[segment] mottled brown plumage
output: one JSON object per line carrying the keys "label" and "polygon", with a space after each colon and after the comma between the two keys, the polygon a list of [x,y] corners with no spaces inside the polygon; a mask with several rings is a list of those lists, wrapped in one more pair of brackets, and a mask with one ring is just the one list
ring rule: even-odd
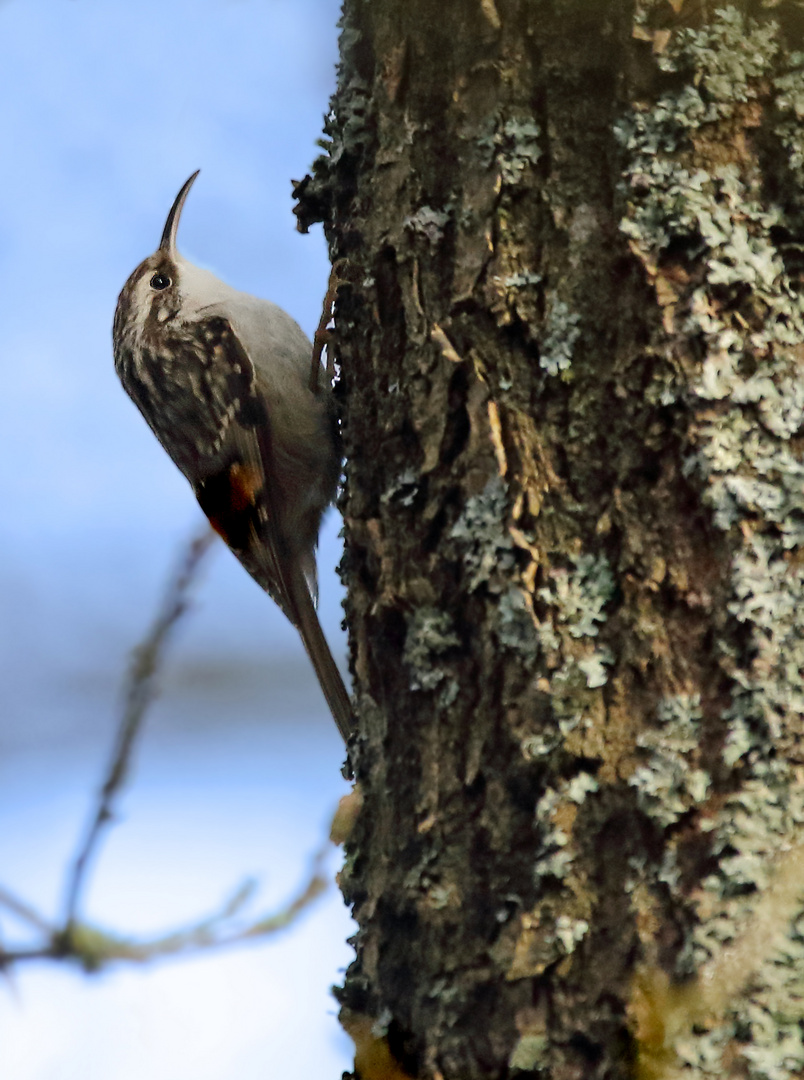
{"label": "mottled brown plumage", "polygon": [[115,366],[124,387],[167,452],[189,481],[205,514],[250,574],[272,596],[299,631],[341,733],[346,741],[354,729],[350,701],[315,614],[316,583],[315,551],[322,514],[334,497],[341,464],[329,386],[315,393],[309,386],[311,345],[297,324],[278,306],[233,289],[178,255],[175,240],[182,205],[197,173],[182,187],[168,216],[159,249],[140,264],[127,281],[118,299],[113,331]]}

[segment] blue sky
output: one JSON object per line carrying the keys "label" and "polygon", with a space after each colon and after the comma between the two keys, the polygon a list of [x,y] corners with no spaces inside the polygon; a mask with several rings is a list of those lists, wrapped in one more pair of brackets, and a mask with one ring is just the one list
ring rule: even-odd
{"label": "blue sky", "polygon": [[[9,577],[17,593],[25,582],[29,602],[55,602],[54,589],[69,607],[80,588],[84,615],[107,630],[108,601],[93,594],[107,568],[113,581],[131,580],[131,626],[139,626],[160,585],[175,548],[199,516],[187,486],[121,390],[111,363],[111,323],[118,291],[136,264],[156,247],[174,194],[193,169],[203,169],[185,208],[179,240],[184,253],[236,286],[280,303],[310,332],[316,324],[328,274],[321,228],[304,237],[295,230],[289,182],[309,170],[334,82],[337,6],[334,0],[228,0],[126,4],[95,0],[8,0],[0,8],[4,61],[0,68],[0,142],[6,149],[0,162],[0,263],[4,324],[0,430],[6,466],[0,470],[0,499],[6,510],[0,543],[0,582]],[[227,633],[257,634],[246,612],[259,611],[259,634],[270,633],[275,649],[296,648],[281,613],[270,611],[229,555],[220,555],[208,592],[236,610]],[[330,570],[338,555],[336,517],[324,529],[321,553],[321,614],[328,636],[338,633],[341,592]]]}
{"label": "blue sky", "polygon": [[[119,679],[128,653],[150,619],[176,552],[200,518],[189,489],[123,393],[113,371],[110,335],[116,296],[132,268],[157,246],[165,216],[179,187],[194,169],[202,169],[185,208],[179,240],[183,253],[233,284],[283,305],[310,334],[317,321],[328,272],[322,232],[296,233],[289,184],[309,170],[334,82],[338,7],[336,0],[137,0],[8,0],[0,6],[0,281],[2,288],[0,528],[0,686],[0,879],[48,908],[108,747]],[[250,873],[259,858],[268,858],[278,899],[298,877],[344,784],[338,774],[342,751],[293,629],[222,548],[212,561],[193,613],[171,655],[165,686],[126,807],[126,824],[110,840],[97,890],[97,916],[126,930],[134,918],[156,926],[227,893],[237,866]],[[218,1080],[235,1059],[240,1080],[266,1075],[268,1048],[292,1043],[294,1030],[284,1011],[293,993],[266,989],[273,945],[231,959],[200,961],[145,973],[113,975],[92,986],[66,973],[20,973],[21,1007],[11,1006],[0,991],[0,1043],[13,1062],[13,1080],[115,1079]],[[337,1075],[348,1065],[326,990],[350,955],[343,942],[349,921],[335,895],[307,920],[297,944],[289,935],[284,970],[305,956],[299,1001],[316,1001],[299,1016],[307,1042],[297,1061],[275,1061],[286,1076]],[[193,989],[192,1021],[201,1026],[227,1008],[251,1018],[242,1032],[233,1018],[217,1057],[209,1047],[192,1061],[172,1042],[164,1004]],[[338,520],[333,514],[325,526],[320,559],[322,621],[336,653],[341,654]],[[218,846],[191,830],[212,798],[222,804]],[[282,999],[272,1034],[265,1010],[237,1006],[241,995]],[[279,821],[280,855],[270,847],[274,818],[292,803],[291,823]],[[121,1009],[137,1016],[134,1050],[130,1030],[113,1033]],[[203,849],[202,868],[176,863],[176,850]],[[171,873],[173,906],[155,907],[164,873]],[[225,1006],[219,962],[237,969]],[[177,785],[174,762],[192,762],[203,763]],[[110,1034],[101,1048],[96,1036],[101,1015]],[[269,791],[281,772],[281,797]],[[250,848],[256,815],[260,843]],[[169,820],[180,830],[171,847]],[[228,761],[227,782],[215,771]],[[310,1035],[313,1015],[324,1025]]]}
{"label": "blue sky", "polygon": [[313,327],[327,278],[322,231],[304,238],[295,231],[289,183],[309,169],[333,81],[336,5],[328,0],[277,0],[261,4],[244,0],[122,4],[84,0],[8,0],[0,9],[4,46],[0,76],[3,218],[0,222],[0,271],[4,294],[5,355],[0,427],[11,447],[17,442],[25,457],[3,477],[3,500],[11,499],[19,528],[84,527],[89,513],[96,529],[159,522],[175,509],[177,479],[119,389],[111,366],[110,327],[117,293],[133,267],[157,245],[166,213],[179,186],[196,167],[203,171],[188,202],[179,240],[185,253],[238,287],[275,299],[309,329]]}

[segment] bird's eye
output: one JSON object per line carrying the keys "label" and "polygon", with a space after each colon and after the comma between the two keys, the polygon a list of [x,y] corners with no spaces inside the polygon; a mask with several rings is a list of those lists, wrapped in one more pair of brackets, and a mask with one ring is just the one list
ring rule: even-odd
{"label": "bird's eye", "polygon": [[164,273],[158,272],[151,277],[150,284],[151,288],[162,291],[171,285],[171,278]]}

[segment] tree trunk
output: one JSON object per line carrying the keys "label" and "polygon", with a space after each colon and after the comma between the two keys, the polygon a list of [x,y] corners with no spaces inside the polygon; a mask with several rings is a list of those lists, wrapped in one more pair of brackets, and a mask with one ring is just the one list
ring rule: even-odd
{"label": "tree trunk", "polygon": [[550,1078],[743,1076],[780,1080],[804,1070],[804,922],[799,894],[804,894],[804,758],[799,742],[804,712],[804,421],[801,186],[804,179],[803,7],[793,0],[716,7],[700,0],[450,0],[344,0],[338,89],[327,126],[329,149],[297,189],[301,226],[322,219],[341,278],[337,318],[346,475],[343,503],[351,658],[360,727],[351,758],[364,797],[341,882],[359,925],[355,958],[340,992],[345,1026],[356,1036],[356,1074],[459,1080],[527,1075]]}

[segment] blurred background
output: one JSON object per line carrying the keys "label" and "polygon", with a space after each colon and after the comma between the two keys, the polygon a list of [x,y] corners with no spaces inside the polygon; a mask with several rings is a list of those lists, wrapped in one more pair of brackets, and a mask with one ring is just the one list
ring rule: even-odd
{"label": "blurred background", "polygon": [[[334,83],[338,0],[180,0],[111,4],[106,0],[5,0],[0,5],[0,142],[0,289],[2,296],[0,427],[0,882],[55,918],[62,907],[65,868],[84,829],[112,743],[129,652],[147,630],[181,550],[201,521],[191,493],[119,386],[113,370],[110,333],[117,293],[134,266],[156,247],[169,206],[181,184],[196,167],[202,171],[185,208],[179,238],[181,251],[237,287],[277,301],[311,334],[318,318],[328,274],[322,231],[304,237],[295,232],[290,182],[308,172]],[[85,915],[115,932],[138,935],[162,933],[218,910],[244,876],[259,878],[258,911],[280,907],[302,887],[345,784],[340,775],[342,746],[294,630],[219,544],[167,656],[161,696],[148,718],[117,826],[106,835],[87,895]],[[24,964],[0,984],[0,1076],[7,1080],[207,1080],[338,1076],[349,1065],[351,1044],[338,1027],[330,989],[352,957],[345,940],[353,927],[334,884],[294,927],[261,945],[137,967],[121,965],[92,978],[51,963]],[[337,658],[342,658],[338,518],[332,513],[325,526],[319,561],[322,622]],[[6,947],[31,938],[26,931],[0,909],[0,935]]]}

